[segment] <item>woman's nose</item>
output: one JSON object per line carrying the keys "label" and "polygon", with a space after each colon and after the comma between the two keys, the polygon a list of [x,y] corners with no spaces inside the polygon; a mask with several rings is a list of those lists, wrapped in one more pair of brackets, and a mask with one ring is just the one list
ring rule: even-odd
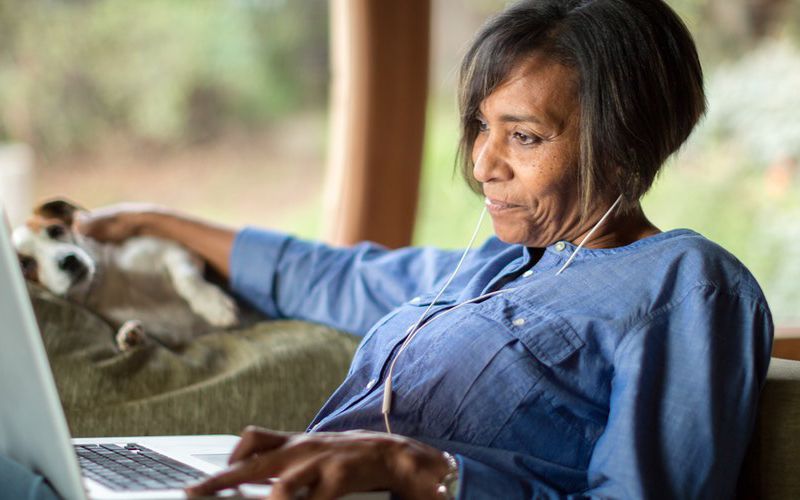
{"label": "woman's nose", "polygon": [[480,138],[479,136],[476,140],[473,150],[473,176],[478,182],[483,183],[510,179],[512,175],[511,169],[502,152],[502,148],[491,138]]}

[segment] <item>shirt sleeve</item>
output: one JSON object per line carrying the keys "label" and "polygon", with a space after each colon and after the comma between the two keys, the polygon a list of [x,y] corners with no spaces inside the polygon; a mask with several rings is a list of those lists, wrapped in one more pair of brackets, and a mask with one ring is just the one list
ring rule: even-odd
{"label": "shirt sleeve", "polygon": [[596,443],[587,471],[588,488],[581,492],[563,492],[551,487],[544,478],[536,477],[525,470],[525,459],[515,460],[509,468],[498,469],[465,457],[459,457],[461,479],[460,499],[505,498],[731,498],[755,421],[760,390],[765,379],[771,350],[773,327],[770,314],[762,300],[728,294],[710,286],[701,286],[693,290],[679,301],[651,314],[644,323],[632,329],[616,350],[607,426]]}
{"label": "shirt sleeve", "polygon": [[610,497],[718,498],[731,498],[756,418],[759,395],[765,379],[770,357],[773,329],[770,313],[762,300],[746,295],[733,295],[712,286],[701,286],[693,289],[676,304],[666,306],[628,334],[616,352],[608,421],[605,431],[598,441],[589,466],[588,477],[591,495]]}
{"label": "shirt sleeve", "polygon": [[230,260],[231,271],[230,286],[235,293],[262,312],[273,318],[293,318],[325,324],[356,335],[364,335],[375,322],[396,307],[422,292],[434,289],[454,268],[462,251],[450,251],[427,248],[407,248],[391,250],[374,243],[364,242],[348,248],[338,248],[317,242],[304,241],[282,233],[246,227],[235,238]]}

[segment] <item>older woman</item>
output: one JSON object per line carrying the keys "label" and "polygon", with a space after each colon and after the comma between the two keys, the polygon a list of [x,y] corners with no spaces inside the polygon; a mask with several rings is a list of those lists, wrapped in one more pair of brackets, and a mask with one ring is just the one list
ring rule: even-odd
{"label": "older woman", "polygon": [[760,288],[744,266],[723,249],[689,229],[662,232],[646,218],[639,203],[667,157],[681,146],[705,110],[702,73],[692,39],[678,17],[660,0],[529,0],[514,4],[480,30],[465,58],[461,71],[462,161],[467,182],[484,197],[497,235],[469,253],[413,248],[390,251],[367,242],[351,248],[335,248],[252,227],[236,232],[163,210],[108,209],[83,222],[83,231],[109,241],[140,233],[172,237],[195,249],[228,277],[235,293],[272,317],[289,317],[324,323],[364,337],[346,379],[321,410],[304,435],[247,428],[227,470],[188,491],[201,495],[244,482],[280,477],[271,498],[288,498],[308,487],[311,499],[330,498],[352,491],[388,489],[405,498],[698,497],[731,497],[755,417],[758,397],[768,365],[772,333],[770,313]]}

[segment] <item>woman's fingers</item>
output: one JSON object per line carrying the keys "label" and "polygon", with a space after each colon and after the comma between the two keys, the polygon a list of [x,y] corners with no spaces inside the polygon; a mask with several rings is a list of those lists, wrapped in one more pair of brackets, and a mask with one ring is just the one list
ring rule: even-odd
{"label": "woman's fingers", "polygon": [[384,472],[374,469],[374,464],[361,460],[347,452],[344,457],[333,451],[328,451],[318,454],[312,458],[292,467],[288,468],[279,476],[274,484],[269,500],[291,500],[302,494],[306,500],[333,500],[347,493],[368,490],[373,488],[371,482],[378,479]]}
{"label": "woman's fingers", "polygon": [[297,495],[311,490],[320,479],[319,458],[315,457],[288,468],[279,476],[277,482],[275,482],[268,500],[293,500]]}
{"label": "woman's fingers", "polygon": [[136,235],[140,230],[140,217],[144,214],[152,212],[161,212],[165,211],[156,205],[141,203],[122,203],[95,209],[89,212],[83,211],[77,213],[75,219],[75,225],[78,231],[89,237],[102,241],[117,243]]}
{"label": "woman's fingers", "polygon": [[236,445],[229,458],[228,463],[232,464],[245,459],[252,455],[272,450],[281,447],[288,441],[291,434],[282,433],[268,430],[254,426],[249,426],[242,432],[240,441]]}
{"label": "woman's fingers", "polygon": [[273,462],[269,456],[253,456],[252,458],[238,462],[227,469],[208,478],[200,483],[189,487],[185,490],[188,496],[199,496],[210,495],[218,491],[235,487],[244,483],[250,483],[263,482],[274,470]]}
{"label": "woman's fingers", "polygon": [[270,431],[250,426],[244,431],[232,457],[233,465],[228,469],[186,490],[190,496],[207,495],[248,482],[260,482],[268,478],[278,478],[270,498],[280,500],[292,499],[299,493],[307,493],[309,500],[332,499],[351,492],[389,489],[408,498],[423,499],[436,498],[438,481],[447,473],[447,463],[440,451],[411,439],[366,432],[313,434],[288,434]]}
{"label": "woman's fingers", "polygon": [[242,436],[229,458],[229,468],[185,490],[191,496],[206,495],[244,483],[262,482],[272,475],[276,475],[287,465],[288,459],[287,450],[280,450],[287,442],[292,435],[263,429],[253,426],[249,426],[243,431]]}
{"label": "woman's fingers", "polygon": [[372,480],[378,480],[383,475],[382,471],[372,469],[371,464],[355,464],[357,468],[369,468],[372,473],[367,473],[371,478],[365,482],[362,474],[352,474],[357,469],[349,466],[344,462],[340,462],[328,460],[325,464],[320,464],[319,480],[313,485],[312,485],[306,500],[333,500],[347,493],[362,491],[373,489],[370,484]]}

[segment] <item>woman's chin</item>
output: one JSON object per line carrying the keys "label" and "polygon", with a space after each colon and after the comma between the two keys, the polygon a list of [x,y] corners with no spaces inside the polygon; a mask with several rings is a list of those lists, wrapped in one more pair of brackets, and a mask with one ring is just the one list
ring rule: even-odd
{"label": "woman's chin", "polygon": [[532,246],[528,244],[530,236],[518,230],[518,228],[509,227],[503,224],[499,224],[495,222],[494,225],[494,232],[497,238],[508,244],[522,244],[526,246]]}
{"label": "woman's chin", "polygon": [[496,237],[505,243],[510,244],[518,244],[533,248],[543,248],[555,242],[549,240],[543,235],[537,235],[535,231],[531,230],[525,231],[521,231],[518,225],[505,224],[497,221],[493,221],[494,231]]}

